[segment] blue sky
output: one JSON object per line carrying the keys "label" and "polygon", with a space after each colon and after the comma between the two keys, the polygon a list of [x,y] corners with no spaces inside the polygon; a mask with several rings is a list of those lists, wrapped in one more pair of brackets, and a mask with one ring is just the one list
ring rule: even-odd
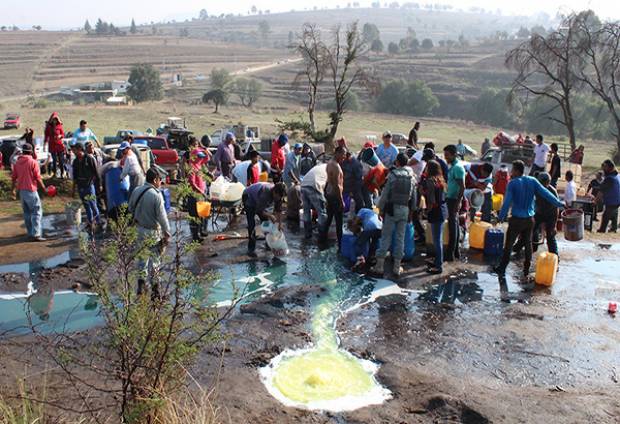
{"label": "blue sky", "polygon": [[[231,13],[247,13],[254,4],[260,9],[269,9],[273,12],[290,10],[293,4],[297,11],[315,6],[322,7],[326,6],[333,7],[338,4],[344,7],[350,0],[297,0],[293,2],[278,0],[229,0],[225,1],[203,0],[74,0],[0,0],[3,12],[0,18],[0,25],[16,25],[26,29],[34,25],[41,25],[45,28],[54,29],[80,27],[87,18],[92,22],[100,17],[119,25],[127,25],[133,16],[137,22],[145,22],[175,19],[180,20],[197,16],[200,9],[205,8],[210,14]],[[620,1],[616,0],[490,0],[417,0],[418,3],[436,3],[449,4],[466,9],[472,6],[477,6],[492,10],[499,8],[507,14],[531,15],[542,11],[553,16],[558,9],[563,11],[578,10],[590,7],[600,15],[609,18],[620,19]],[[369,6],[372,0],[358,0],[362,6]],[[394,0],[382,0],[390,2]]]}

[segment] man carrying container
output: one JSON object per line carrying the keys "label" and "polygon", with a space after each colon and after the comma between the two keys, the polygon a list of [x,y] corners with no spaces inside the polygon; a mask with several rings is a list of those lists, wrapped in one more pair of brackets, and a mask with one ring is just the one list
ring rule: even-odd
{"label": "man carrying container", "polygon": [[286,195],[286,186],[282,183],[276,183],[258,182],[246,188],[243,193],[242,199],[247,220],[248,230],[248,249],[247,254],[251,257],[256,257],[255,248],[256,250],[256,234],[255,230],[256,224],[255,217],[258,216],[261,222],[269,220],[274,223],[279,222],[279,218],[273,213],[266,211],[271,207],[278,207]]}

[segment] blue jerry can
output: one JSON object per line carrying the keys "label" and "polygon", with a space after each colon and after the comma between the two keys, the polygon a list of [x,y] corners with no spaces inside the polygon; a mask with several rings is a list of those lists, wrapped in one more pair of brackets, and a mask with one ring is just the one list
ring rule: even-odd
{"label": "blue jerry can", "polygon": [[504,231],[499,228],[490,228],[485,232],[484,251],[484,255],[489,256],[499,256],[503,253],[504,239]]}
{"label": "blue jerry can", "polygon": [[162,189],[161,188],[161,193],[164,200],[164,204],[166,213],[169,213],[171,209],[171,197],[170,190],[166,188]]}

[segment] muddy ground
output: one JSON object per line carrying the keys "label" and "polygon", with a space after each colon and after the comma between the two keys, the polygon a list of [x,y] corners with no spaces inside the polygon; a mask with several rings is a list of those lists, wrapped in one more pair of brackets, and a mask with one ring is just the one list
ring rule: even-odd
{"label": "muddy ground", "polygon": [[[397,283],[406,292],[381,297],[341,316],[337,325],[342,347],[358,356],[381,364],[376,379],[392,392],[393,398],[383,404],[345,413],[325,413],[284,407],[266,391],[257,371],[283,350],[306,347],[313,341],[309,325],[312,302],[326,293],[318,283],[276,287],[263,298],[241,306],[223,328],[227,341],[202,353],[191,374],[208,388],[214,385],[223,423],[429,423],[433,422],[496,423],[582,422],[615,423],[620,415],[620,321],[606,313],[607,299],[620,299],[619,237],[590,235],[581,243],[560,242],[561,262],[557,283],[551,288],[536,287],[531,281],[518,279],[519,265],[510,268],[505,284],[489,273],[489,263],[477,252],[468,252],[464,261],[449,265],[441,278],[426,276],[420,255]],[[246,256],[245,240],[214,241],[211,235],[196,257],[196,265],[203,269],[223,269],[230,266],[267,267],[275,261],[272,254],[264,250],[255,261]],[[3,292],[23,291],[33,269],[39,279],[61,291],[84,279],[83,263],[71,257],[65,265],[48,268],[37,265],[10,275],[6,266],[0,279]],[[31,369],[33,375],[45,368],[45,354],[25,337],[3,342],[0,381],[3,393],[10,392],[16,377],[23,376],[23,362],[36,363]],[[76,241],[59,237],[31,250],[32,243],[12,250],[2,264],[30,261],[34,254],[40,262],[67,251]],[[316,254],[316,247],[303,241],[297,233],[286,232],[291,252],[283,261],[290,261]],[[19,221],[4,220],[1,228],[14,230]],[[243,233],[245,226],[238,223],[225,233]],[[3,242],[11,246],[9,234],[2,231]],[[280,277],[285,284],[291,274]]]}

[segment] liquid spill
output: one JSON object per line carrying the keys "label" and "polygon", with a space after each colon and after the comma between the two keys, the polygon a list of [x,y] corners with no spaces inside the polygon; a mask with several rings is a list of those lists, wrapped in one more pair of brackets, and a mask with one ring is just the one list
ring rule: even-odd
{"label": "liquid spill", "polygon": [[[270,394],[287,406],[309,409],[337,412],[354,410],[365,406],[379,404],[392,397],[390,391],[379,384],[375,377],[378,367],[376,363],[358,358],[340,347],[335,327],[347,297],[358,278],[344,275],[342,271],[335,277],[339,266],[327,260],[328,256],[324,254],[308,265],[312,282],[323,285],[328,294],[322,297],[313,305],[311,326],[313,339],[313,346],[298,350],[286,350],[276,357],[266,366],[259,370],[262,380]],[[395,293],[394,288],[383,293]]]}

